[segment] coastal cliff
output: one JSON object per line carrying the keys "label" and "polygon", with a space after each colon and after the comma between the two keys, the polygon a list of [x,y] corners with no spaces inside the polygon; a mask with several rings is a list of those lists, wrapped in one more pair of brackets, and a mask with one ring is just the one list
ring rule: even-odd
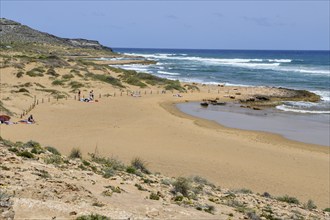
{"label": "coastal cliff", "polygon": [[42,43],[46,44],[71,47],[84,48],[89,48],[99,50],[104,50],[113,52],[111,48],[101,45],[98,41],[94,40],[80,39],[81,38],[76,39],[64,38],[59,37],[33,29],[27,26],[22,24],[15,21],[9,20],[5,18],[0,18],[0,34],[1,44],[12,43]]}

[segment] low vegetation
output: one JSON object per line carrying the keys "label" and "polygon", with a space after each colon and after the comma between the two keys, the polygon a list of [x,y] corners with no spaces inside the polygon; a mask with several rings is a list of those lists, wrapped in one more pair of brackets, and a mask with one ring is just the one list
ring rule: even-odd
{"label": "low vegetation", "polygon": [[74,159],[78,159],[76,158],[81,159],[82,158],[82,154],[80,150],[81,149],[75,148],[73,148],[70,153],[69,156],[69,158]]}
{"label": "low vegetation", "polygon": [[[89,153],[89,159],[82,159],[81,153],[79,149],[73,148],[69,156],[75,160],[68,160],[65,156],[61,156],[60,152],[54,147],[43,147],[37,142],[31,140],[25,143],[19,142],[14,143],[0,138],[0,147],[4,146],[10,151],[21,157],[37,161],[33,163],[39,163],[44,161],[44,165],[38,168],[33,168],[30,172],[39,180],[45,181],[50,180],[49,184],[59,184],[63,181],[56,180],[58,174],[52,174],[51,172],[54,168],[49,169],[45,164],[52,164],[62,172],[68,171],[71,169],[89,171],[87,176],[93,176],[93,179],[87,178],[92,184],[96,184],[95,180],[99,175],[109,179],[108,185],[102,185],[105,189],[99,194],[105,197],[114,197],[114,194],[121,194],[126,192],[121,186],[126,186],[126,184],[132,184],[143,194],[145,198],[152,200],[175,204],[184,207],[190,207],[200,211],[214,215],[219,213],[216,207],[220,205],[233,208],[227,215],[233,219],[239,218],[254,219],[281,219],[277,213],[282,209],[274,209],[272,205],[279,207],[283,207],[282,201],[289,204],[284,207],[294,207],[291,215],[285,213],[285,217],[303,219],[303,212],[297,209],[303,209],[315,213],[320,211],[314,210],[317,208],[313,201],[309,200],[306,204],[300,205],[298,199],[286,195],[273,200],[268,192],[259,196],[252,193],[252,191],[244,188],[236,190],[223,190],[213,184],[206,179],[199,176],[171,178],[165,177],[159,174],[152,174],[146,166],[146,162],[139,158],[134,158],[128,166],[117,159],[112,157],[102,157],[95,153]],[[103,218],[96,214],[92,214],[78,217],[77,219],[98,219]],[[108,205],[98,200],[93,199],[91,205],[97,207],[103,207]],[[64,185],[75,192],[83,192],[83,190],[72,184]],[[1,172],[11,172],[12,166],[0,165]],[[109,184],[116,180],[121,180],[120,186]],[[88,198],[92,198],[88,190]],[[326,212],[330,211],[328,208],[323,211]],[[73,180],[77,176],[72,176]],[[267,205],[262,204],[267,202]]]}

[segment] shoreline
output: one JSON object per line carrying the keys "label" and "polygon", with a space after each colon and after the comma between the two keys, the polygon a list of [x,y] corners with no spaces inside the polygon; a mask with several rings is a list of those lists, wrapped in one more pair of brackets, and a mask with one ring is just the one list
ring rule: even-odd
{"label": "shoreline", "polygon": [[318,114],[314,115],[305,115],[297,113],[280,111],[275,108],[271,108],[261,109],[257,111],[249,108],[242,108],[239,103],[231,102],[225,104],[227,105],[219,106],[210,105],[207,107],[201,107],[198,102],[190,102],[188,103],[180,103],[176,105],[179,110],[187,114],[195,117],[202,118],[215,122],[227,128],[231,128],[251,131],[262,132],[273,134],[277,134],[288,140],[297,141],[301,143],[312,144],[328,147],[330,147],[328,135],[329,133],[329,125],[323,121],[329,121],[329,115],[322,115]]}
{"label": "shoreline", "polygon": [[[226,132],[236,132],[245,133],[246,137],[253,133],[259,137],[259,141],[262,141],[266,143],[269,138],[276,142],[285,146],[286,146],[298,149],[321,153],[330,154],[330,147],[322,145],[302,142],[296,140],[292,140],[287,138],[282,135],[271,132],[263,131],[259,131],[253,130],[228,127],[222,124],[212,120],[206,119],[188,114],[180,110],[176,105],[186,101],[180,101],[176,102],[164,102],[159,105],[173,115],[182,118],[188,119],[193,121],[197,125],[205,128],[218,130]],[[191,100],[188,102],[195,102],[199,100]]]}

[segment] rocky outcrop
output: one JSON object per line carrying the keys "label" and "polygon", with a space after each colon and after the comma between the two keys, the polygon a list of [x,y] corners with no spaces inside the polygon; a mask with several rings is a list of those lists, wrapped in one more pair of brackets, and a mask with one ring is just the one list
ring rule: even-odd
{"label": "rocky outcrop", "polygon": [[32,43],[51,44],[64,46],[68,47],[85,48],[89,48],[99,50],[103,50],[112,51],[112,49],[108,47],[102,45],[97,41],[93,40],[81,39],[71,39],[58,37],[50,34],[38,31],[27,26],[14,21],[3,18],[0,18],[0,40],[1,44],[22,43]]}

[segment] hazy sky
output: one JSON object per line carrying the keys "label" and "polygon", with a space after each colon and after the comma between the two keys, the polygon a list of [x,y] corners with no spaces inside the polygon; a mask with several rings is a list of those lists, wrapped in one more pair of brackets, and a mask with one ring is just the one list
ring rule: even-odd
{"label": "hazy sky", "polygon": [[329,50],[329,12],[330,8],[329,0],[323,1],[266,1],[162,1],[25,1],[1,0],[1,17],[12,19],[36,29],[62,37],[95,39],[103,44],[112,47],[155,48],[238,49],[316,49]]}

